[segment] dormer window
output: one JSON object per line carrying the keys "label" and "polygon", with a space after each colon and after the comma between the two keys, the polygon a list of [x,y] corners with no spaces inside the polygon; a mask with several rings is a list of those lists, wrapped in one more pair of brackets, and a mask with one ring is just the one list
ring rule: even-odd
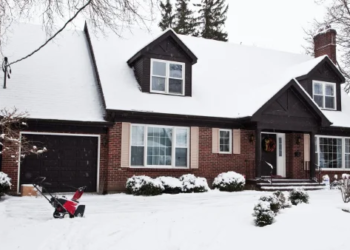
{"label": "dormer window", "polygon": [[161,93],[175,95],[184,95],[185,77],[185,65],[184,63],[169,61],[155,59],[151,59],[151,92],[157,93]]}
{"label": "dormer window", "polygon": [[328,109],[335,110],[336,108],[336,84],[334,83],[318,81],[313,81],[313,98],[314,100],[320,108],[324,109]]}

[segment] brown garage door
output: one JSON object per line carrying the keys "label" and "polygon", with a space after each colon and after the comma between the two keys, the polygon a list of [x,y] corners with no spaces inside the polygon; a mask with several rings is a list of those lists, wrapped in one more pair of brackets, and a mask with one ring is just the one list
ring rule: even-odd
{"label": "brown garage door", "polygon": [[47,177],[46,181],[52,184],[48,187],[49,191],[56,192],[70,192],[75,191],[71,186],[78,187],[83,186],[87,186],[87,192],[96,192],[97,178],[98,146],[98,137],[67,136],[28,134],[23,134],[31,143],[39,148],[46,147],[48,151],[40,155],[28,155],[21,161],[20,176],[20,184],[30,184],[38,176],[43,176]]}

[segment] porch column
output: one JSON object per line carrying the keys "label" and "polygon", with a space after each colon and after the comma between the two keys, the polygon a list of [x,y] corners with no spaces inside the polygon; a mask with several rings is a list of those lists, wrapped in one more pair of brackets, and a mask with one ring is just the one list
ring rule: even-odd
{"label": "porch column", "polygon": [[261,129],[257,128],[255,132],[256,143],[255,148],[255,161],[256,173],[256,177],[260,177],[261,175]]}
{"label": "porch column", "polygon": [[312,132],[310,134],[310,179],[314,178],[315,176],[316,161],[315,156],[316,158],[315,151],[315,134],[316,133]]}

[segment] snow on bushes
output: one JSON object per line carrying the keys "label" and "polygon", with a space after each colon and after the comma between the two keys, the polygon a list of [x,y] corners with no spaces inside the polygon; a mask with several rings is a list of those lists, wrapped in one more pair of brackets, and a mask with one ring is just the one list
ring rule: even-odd
{"label": "snow on bushes", "polygon": [[309,194],[308,196],[307,192],[302,189],[293,189],[295,190],[291,191],[290,190],[289,199],[293,205],[297,205],[301,203],[308,203],[309,199]]}
{"label": "snow on bushes", "polygon": [[235,191],[239,191],[243,190],[245,184],[245,180],[244,176],[240,174],[233,171],[229,171],[229,172],[219,174],[214,180],[213,184],[213,188],[218,189],[221,191],[227,191],[231,192]]}
{"label": "snow on bushes", "polygon": [[282,209],[291,207],[291,205],[290,201],[287,200],[283,192],[281,191],[276,191],[272,194],[275,195],[279,202],[280,206],[281,209],[282,207]]}
{"label": "snow on bushes", "polygon": [[182,192],[182,183],[178,178],[172,177],[171,177],[162,176],[157,178],[162,184],[164,188],[164,193],[176,194]]}
{"label": "snow on bushes", "polygon": [[201,177],[196,177],[192,174],[184,174],[186,175],[182,175],[179,179],[182,183],[182,191],[186,193],[199,192],[207,192],[209,189],[209,187],[205,178]]}
{"label": "snow on bushes", "polygon": [[10,190],[12,184],[11,183],[11,178],[7,177],[9,176],[3,172],[0,172],[0,197],[2,196]]}
{"label": "snow on bushes", "polygon": [[162,183],[159,179],[153,179],[147,176],[134,176],[130,178],[129,178],[126,183],[126,188],[128,193],[136,195],[142,195],[149,196],[160,195],[164,191],[164,187]]}
{"label": "snow on bushes", "polygon": [[278,213],[281,207],[280,203],[277,197],[273,194],[271,194],[267,195],[261,196],[259,200],[262,201],[268,202],[270,206],[270,209],[276,214]]}
{"label": "snow on bushes", "polygon": [[270,208],[270,203],[266,201],[260,201],[255,205],[253,215],[255,218],[255,220],[254,221],[257,226],[261,227],[272,224],[274,220],[275,214]]}

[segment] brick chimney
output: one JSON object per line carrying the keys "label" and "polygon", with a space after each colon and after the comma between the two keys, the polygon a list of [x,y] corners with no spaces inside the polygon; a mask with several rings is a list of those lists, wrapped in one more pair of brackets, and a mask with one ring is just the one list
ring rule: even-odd
{"label": "brick chimney", "polygon": [[329,26],[319,30],[319,33],[315,35],[313,39],[314,41],[314,53],[315,57],[326,55],[332,60],[335,65],[336,63],[336,30],[333,29]]}

